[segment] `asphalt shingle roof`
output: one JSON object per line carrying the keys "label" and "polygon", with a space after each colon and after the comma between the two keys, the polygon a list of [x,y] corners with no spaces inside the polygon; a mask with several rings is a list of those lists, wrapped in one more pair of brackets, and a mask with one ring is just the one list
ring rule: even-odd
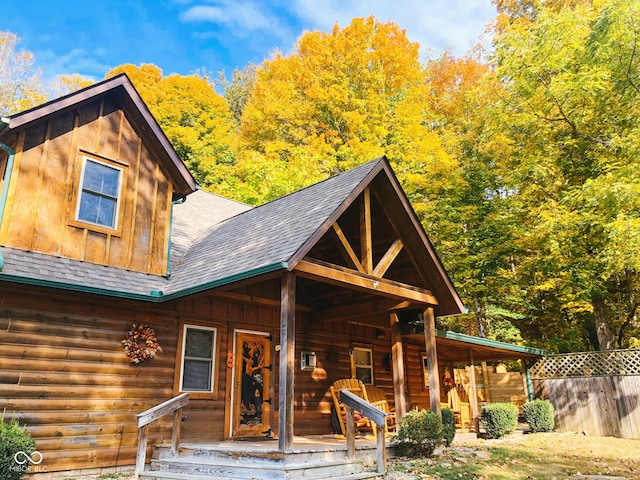
{"label": "asphalt shingle roof", "polygon": [[261,206],[254,208],[211,227],[192,245],[179,263],[171,279],[169,293],[208,284],[248,272],[281,264],[285,264],[328,219],[332,214],[383,160],[378,159]]}
{"label": "asphalt shingle roof", "polygon": [[172,228],[171,273],[169,278],[141,273],[33,252],[28,252],[6,247],[2,248],[5,261],[0,278],[13,281],[41,284],[135,298],[159,298],[150,292],[161,292],[166,296],[176,296],[222,284],[240,276],[262,271],[266,268],[281,269],[331,217],[345,201],[384,160],[378,159],[256,208],[201,191],[189,195],[185,203],[174,205]]}

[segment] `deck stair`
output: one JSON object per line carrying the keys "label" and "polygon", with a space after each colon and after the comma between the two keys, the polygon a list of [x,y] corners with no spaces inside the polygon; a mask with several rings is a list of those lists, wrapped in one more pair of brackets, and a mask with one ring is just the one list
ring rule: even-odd
{"label": "deck stair", "polygon": [[178,455],[171,455],[169,446],[161,445],[155,447],[151,462],[139,476],[140,480],[311,480],[360,480],[382,478],[375,468],[375,447],[359,449],[355,459],[348,459],[346,448],[336,447],[319,449],[315,448],[300,448],[284,453],[269,448],[258,450],[250,448],[243,449],[241,442],[234,448],[224,448],[202,445],[182,445]]}

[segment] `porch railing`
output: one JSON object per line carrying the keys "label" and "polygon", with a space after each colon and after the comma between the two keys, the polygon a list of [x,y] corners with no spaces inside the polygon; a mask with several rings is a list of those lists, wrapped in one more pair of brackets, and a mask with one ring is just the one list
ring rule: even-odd
{"label": "porch railing", "polygon": [[350,460],[355,457],[355,438],[356,434],[354,412],[355,409],[364,416],[370,419],[375,424],[377,445],[377,459],[378,471],[381,475],[386,473],[386,458],[385,435],[386,418],[389,414],[371,404],[355,394],[347,390],[340,390],[340,402],[346,406],[347,415],[346,424],[347,450],[347,456]]}
{"label": "porch railing", "polygon": [[138,423],[138,448],[136,460],[135,474],[137,476],[143,473],[146,460],[146,455],[148,436],[148,425],[168,414],[173,413],[173,418],[171,448],[172,455],[176,455],[178,451],[180,440],[180,429],[182,413],[182,408],[188,404],[189,400],[189,393],[184,393],[136,415]]}

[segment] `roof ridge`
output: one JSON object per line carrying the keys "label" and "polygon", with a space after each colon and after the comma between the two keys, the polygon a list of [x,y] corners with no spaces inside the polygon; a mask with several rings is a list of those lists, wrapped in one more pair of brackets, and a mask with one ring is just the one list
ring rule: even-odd
{"label": "roof ridge", "polygon": [[318,186],[324,183],[343,176],[349,174],[349,175],[354,174],[363,168],[380,162],[386,160],[386,156],[383,155],[374,159],[361,164],[355,167],[327,177],[323,179],[299,189],[291,192],[262,204],[256,206],[253,208],[259,208],[263,206],[268,205],[288,197]]}

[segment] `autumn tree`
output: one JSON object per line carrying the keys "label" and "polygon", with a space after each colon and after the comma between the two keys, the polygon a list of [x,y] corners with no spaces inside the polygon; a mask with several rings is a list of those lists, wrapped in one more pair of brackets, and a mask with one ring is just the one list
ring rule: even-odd
{"label": "autumn tree", "polygon": [[154,65],[144,64],[138,67],[130,64],[117,67],[106,74],[107,78],[123,73],[127,74],[178,153],[198,182],[203,188],[233,197],[233,185],[225,179],[230,176],[229,171],[235,162],[235,127],[232,116],[225,101],[214,89],[213,83],[207,76],[200,74],[163,76],[161,69]]}
{"label": "autumn tree", "polygon": [[16,34],[6,31],[0,31],[0,115],[10,115],[45,102],[46,95],[40,81],[38,72],[34,68],[34,58],[32,53],[17,49],[20,40]]}
{"label": "autumn tree", "polygon": [[455,164],[424,120],[427,93],[424,83],[424,74],[419,59],[418,44],[410,42],[403,31],[394,22],[381,23],[371,17],[355,19],[346,27],[335,26],[331,32],[307,32],[299,39],[295,52],[288,55],[277,53],[259,68],[253,89],[243,110],[240,137],[242,152],[238,161],[238,178],[246,187],[244,198],[251,202],[263,202],[385,154],[391,159],[416,208],[428,224],[433,223],[434,202],[443,188],[448,187]]}
{"label": "autumn tree", "polygon": [[539,5],[530,21],[512,22],[495,38],[497,74],[505,86],[496,120],[513,148],[502,158],[503,176],[511,204],[519,209],[518,223],[523,226],[515,274],[515,281],[526,294],[525,313],[536,322],[551,326],[554,318],[568,317],[594,322],[599,349],[627,346],[639,337],[637,324],[640,223],[640,137],[640,62],[637,47],[640,37],[640,4],[632,0],[614,0],[605,2],[579,2],[575,5]]}
{"label": "autumn tree", "polygon": [[93,84],[93,81],[79,74],[72,74],[68,75],[60,75],[53,79],[48,88],[51,98],[57,98],[64,95],[75,92],[79,90],[87,87]]}

